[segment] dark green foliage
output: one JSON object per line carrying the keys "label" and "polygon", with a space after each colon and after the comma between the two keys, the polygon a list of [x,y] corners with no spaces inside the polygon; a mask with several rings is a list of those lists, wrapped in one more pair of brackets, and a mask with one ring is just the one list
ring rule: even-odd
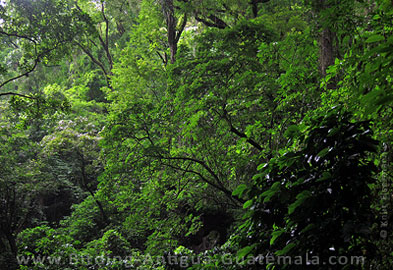
{"label": "dark green foliage", "polygon": [[[307,253],[311,256],[319,256],[320,262],[327,262],[330,256],[361,256],[367,254],[371,257],[375,248],[369,240],[371,225],[375,221],[373,212],[371,208],[371,187],[376,181],[375,177],[376,167],[372,161],[370,154],[377,152],[377,143],[372,137],[372,133],[369,122],[354,122],[350,120],[350,115],[341,109],[335,109],[328,112],[323,116],[312,119],[297,141],[301,150],[295,151],[289,151],[280,157],[270,160],[267,164],[259,166],[259,173],[254,177],[255,183],[246,193],[250,200],[243,206],[248,209],[247,218],[244,228],[250,230],[247,234],[250,242],[254,243],[252,250],[258,254],[266,254],[271,252],[277,255],[301,256],[305,257]],[[283,269],[303,269],[304,265],[299,267],[291,266],[283,267]],[[291,130],[299,129],[299,127],[292,127]],[[290,136],[291,141],[297,137]],[[317,269],[322,269],[320,264]]]}

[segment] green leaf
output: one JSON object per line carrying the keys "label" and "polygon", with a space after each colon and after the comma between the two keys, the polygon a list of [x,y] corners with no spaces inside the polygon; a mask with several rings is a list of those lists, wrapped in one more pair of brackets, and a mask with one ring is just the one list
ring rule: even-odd
{"label": "green leaf", "polygon": [[285,137],[287,138],[291,138],[297,135],[300,131],[299,127],[296,125],[292,125],[288,127],[284,134]]}
{"label": "green leaf", "polygon": [[258,171],[263,169],[263,168],[267,167],[268,164],[266,163],[261,163],[263,164],[258,165],[257,169]]}
{"label": "green leaf", "polygon": [[255,246],[255,243],[254,245],[248,246],[245,247],[237,252],[237,257],[240,259],[246,256],[252,251]]}
{"label": "green leaf", "polygon": [[280,183],[278,182],[276,182],[270,187],[271,188],[261,194],[262,199],[263,198],[265,197],[264,202],[266,202],[270,201],[271,197],[275,195],[279,189],[280,185]]}
{"label": "green leaf", "polygon": [[274,253],[279,256],[287,254],[290,250],[296,246],[296,244],[295,243],[291,243],[289,244],[283,249],[276,252]]}
{"label": "green leaf", "polygon": [[283,233],[284,233],[284,231],[282,228],[281,230],[275,231],[272,233],[272,237],[270,241],[270,245],[273,245],[276,239]]}
{"label": "green leaf", "polygon": [[317,156],[322,157],[323,157],[329,152],[329,148],[324,148],[324,149],[320,151],[317,155]]}
{"label": "green leaf", "polygon": [[378,42],[386,39],[383,36],[379,35],[375,34],[377,35],[373,35],[369,37],[366,41],[366,43],[371,43]]}
{"label": "green leaf", "polygon": [[297,195],[296,198],[297,200],[288,207],[288,214],[292,214],[298,206],[299,206],[308,198],[312,195],[310,191],[308,190],[304,190],[304,191]]}
{"label": "green leaf", "polygon": [[331,128],[328,132],[328,133],[327,137],[331,137],[336,135],[340,130],[339,128],[335,127],[333,128]]}
{"label": "green leaf", "polygon": [[327,172],[323,172],[321,177],[315,181],[318,182],[323,181],[331,178],[331,173]]}
{"label": "green leaf", "polygon": [[253,203],[253,202],[252,198],[251,200],[246,201],[243,206],[244,209],[246,209],[250,207]]}
{"label": "green leaf", "polygon": [[302,230],[301,230],[300,234],[301,232],[301,234],[306,232],[315,227],[315,225],[314,224],[310,224],[308,225]]}
{"label": "green leaf", "polygon": [[233,196],[237,196],[241,197],[243,193],[247,188],[247,185],[243,184],[242,184],[238,186],[232,193]]}

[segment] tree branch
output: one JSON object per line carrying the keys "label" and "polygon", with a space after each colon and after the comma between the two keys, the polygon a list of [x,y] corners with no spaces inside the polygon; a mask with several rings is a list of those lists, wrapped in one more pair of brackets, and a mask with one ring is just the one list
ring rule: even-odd
{"label": "tree branch", "polygon": [[92,61],[94,63],[101,69],[105,76],[107,83],[108,89],[109,87],[112,91],[113,89],[111,85],[110,82],[109,74],[104,65],[99,60],[95,58],[93,54],[84,47],[83,45],[76,41],[74,41],[77,46],[78,44],[78,46]]}
{"label": "tree branch", "polygon": [[0,96],[5,96],[10,95],[23,97],[24,98],[33,99],[35,99],[33,100],[38,99],[34,97],[21,94],[12,92],[8,92],[4,93],[0,93]]}
{"label": "tree branch", "polygon": [[89,57],[96,65],[100,67],[100,68],[107,77],[108,73],[106,69],[102,63],[91,54],[93,53],[89,52],[83,45],[76,41],[75,42],[78,46],[79,47],[80,47],[85,54],[89,56]]}
{"label": "tree branch", "polygon": [[52,51],[56,49],[58,45],[64,43],[62,42],[67,42],[67,40],[62,40],[64,41],[60,41],[53,46],[53,47],[41,52],[41,53],[38,54],[35,46],[36,55],[35,57],[33,66],[30,69],[23,73],[19,75],[9,79],[0,84],[0,89],[5,85],[13,81],[28,75],[35,70],[42,57],[43,57],[48,54]]}
{"label": "tree branch", "polygon": [[102,216],[105,223],[108,224],[110,223],[108,216],[107,216],[102,204],[95,196],[95,195],[92,189],[89,187],[88,182],[88,177],[85,169],[86,165],[85,159],[82,153],[78,150],[76,150],[76,152],[80,159],[81,163],[81,170],[82,182],[82,186],[89,192],[93,199],[96,203]]}
{"label": "tree branch", "polygon": [[270,1],[271,0],[251,0],[250,3],[251,7],[252,5],[253,15],[255,19],[258,15],[258,3],[266,3]]}
{"label": "tree branch", "polygon": [[232,196],[232,192],[221,185],[218,185],[214,183],[215,182],[209,180],[205,177],[199,172],[189,169],[184,169],[180,167],[165,163],[161,163],[166,166],[167,166],[176,170],[179,170],[186,173],[192,173],[198,175],[201,179],[203,181],[213,187],[223,192],[229,199],[235,203],[243,203],[245,202],[241,199],[237,197]]}
{"label": "tree branch", "polygon": [[238,130],[230,123],[230,131],[232,132],[238,136],[242,138],[246,138],[247,139],[246,141],[253,146],[259,150],[262,151],[263,149],[259,144],[252,139],[247,137],[247,135],[242,132],[241,132]]}
{"label": "tree branch", "polygon": [[250,138],[244,133],[240,131],[236,128],[233,125],[231,120],[228,115],[227,111],[224,108],[224,113],[223,117],[229,125],[230,129],[231,132],[242,138],[246,138],[246,141],[260,151],[264,150],[263,149],[257,142]]}
{"label": "tree branch", "polygon": [[161,156],[157,158],[171,160],[183,160],[192,161],[199,164],[207,170],[213,177],[215,179],[222,185],[218,176],[205,162],[194,158],[186,157],[167,157]]}
{"label": "tree branch", "polygon": [[25,76],[27,76],[36,69],[37,66],[39,61],[39,57],[38,56],[36,60],[35,58],[35,61],[33,67],[32,67],[24,73],[17,76],[9,79],[0,84],[0,89],[5,85],[9,83]]}
{"label": "tree branch", "polygon": [[37,44],[37,41],[36,41],[30,37],[16,33],[8,33],[2,30],[0,30],[0,34],[3,35],[5,35],[9,37],[15,37],[19,38],[26,39],[34,43],[35,44]]}
{"label": "tree branch", "polygon": [[164,58],[157,50],[156,52],[161,59],[164,65],[166,66],[168,61],[167,60],[167,56],[168,55],[164,54]]}
{"label": "tree branch", "polygon": [[195,19],[199,22],[201,22],[207,26],[211,27],[215,27],[220,29],[224,29],[229,26],[222,20],[214,15],[210,15],[209,14],[208,19],[212,20],[210,21],[209,21],[198,16],[198,14],[195,14]]}

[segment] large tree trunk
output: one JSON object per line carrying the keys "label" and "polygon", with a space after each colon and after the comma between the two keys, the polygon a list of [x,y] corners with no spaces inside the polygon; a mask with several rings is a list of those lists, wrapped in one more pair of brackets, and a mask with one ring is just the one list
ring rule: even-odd
{"label": "large tree trunk", "polygon": [[[319,67],[322,77],[326,77],[328,67],[334,64],[337,52],[334,48],[334,43],[336,40],[336,34],[328,23],[322,21],[327,19],[322,17],[321,16],[322,12],[330,7],[326,0],[317,0],[316,11],[320,21],[318,22],[319,26],[319,41],[318,39],[319,47]],[[336,83],[333,78],[327,86],[330,90],[336,87]]]}
{"label": "large tree trunk", "polygon": [[163,0],[162,3],[162,7],[166,22],[167,26],[167,33],[168,43],[170,50],[170,61],[172,65],[175,61],[175,56],[177,52],[176,31],[176,27],[177,21],[175,17],[174,11],[173,0]]}
{"label": "large tree trunk", "polygon": [[162,3],[162,8],[165,18],[167,26],[167,31],[168,43],[170,50],[170,60],[171,64],[175,63],[176,59],[176,55],[178,47],[178,43],[181,35],[186,25],[187,21],[187,14],[184,14],[183,20],[182,20],[178,30],[176,28],[178,21],[175,15],[175,10],[173,2],[173,0],[163,0]]}
{"label": "large tree trunk", "polygon": [[322,30],[319,38],[320,58],[319,60],[320,64],[320,70],[323,77],[327,76],[326,75],[326,72],[328,67],[334,64],[335,55],[333,43],[334,41],[335,35],[330,29],[326,28]]}

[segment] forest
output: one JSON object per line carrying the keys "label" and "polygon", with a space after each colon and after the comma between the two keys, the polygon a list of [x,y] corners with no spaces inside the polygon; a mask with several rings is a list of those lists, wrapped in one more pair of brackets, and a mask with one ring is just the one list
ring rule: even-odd
{"label": "forest", "polygon": [[233,270],[360,269],[393,269],[393,1],[387,0],[0,0],[0,270],[159,270],[202,269]]}

